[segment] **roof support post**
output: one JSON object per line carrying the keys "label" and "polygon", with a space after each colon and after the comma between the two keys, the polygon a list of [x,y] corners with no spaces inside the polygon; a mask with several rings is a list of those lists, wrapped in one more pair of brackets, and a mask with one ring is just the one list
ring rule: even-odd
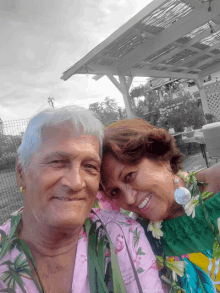
{"label": "roof support post", "polygon": [[119,75],[119,79],[122,90],[122,93],[126,109],[127,115],[128,118],[131,119],[135,117],[132,111],[130,95],[129,94],[129,89],[132,81],[133,80],[129,78],[128,82],[127,83],[126,79],[124,75]]}
{"label": "roof support post", "polygon": [[127,117],[130,119],[134,118],[134,115],[132,111],[131,102],[129,93],[129,89],[131,85],[133,79],[130,75],[127,82],[126,79],[124,75],[120,75],[119,77],[119,81],[112,75],[108,74],[107,76],[110,80],[117,88],[122,94],[123,96],[124,101],[127,114]]}
{"label": "roof support post", "polygon": [[200,95],[202,103],[203,110],[204,114],[209,113],[210,113],[207,101],[207,96],[204,88],[203,81],[201,78],[197,78],[199,79],[195,79],[195,82],[200,92]]}

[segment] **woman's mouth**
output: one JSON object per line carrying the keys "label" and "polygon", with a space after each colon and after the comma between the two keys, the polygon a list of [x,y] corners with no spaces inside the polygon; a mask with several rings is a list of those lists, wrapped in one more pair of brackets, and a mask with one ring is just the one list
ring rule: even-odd
{"label": "woman's mouth", "polygon": [[146,208],[146,206],[149,202],[152,196],[152,194],[149,194],[141,203],[138,207],[139,209],[143,209],[145,206]]}

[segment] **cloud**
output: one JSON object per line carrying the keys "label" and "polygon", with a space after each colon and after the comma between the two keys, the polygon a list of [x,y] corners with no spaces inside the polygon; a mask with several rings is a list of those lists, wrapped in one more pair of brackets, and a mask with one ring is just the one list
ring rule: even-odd
{"label": "cloud", "polygon": [[55,105],[62,105],[66,103],[74,103],[86,107],[91,103],[102,100],[107,96],[117,99],[120,105],[124,105],[122,96],[106,77],[96,82],[87,76],[77,75],[65,82],[60,79],[62,73],[85,55],[133,15],[135,10],[140,9],[147,4],[145,0],[83,0],[77,1],[67,0],[63,1],[55,0],[40,0],[36,1],[24,0],[1,0],[0,5],[0,16],[1,36],[0,59],[0,117],[5,120],[30,117],[39,109],[48,105],[47,100],[49,96],[55,97]]}

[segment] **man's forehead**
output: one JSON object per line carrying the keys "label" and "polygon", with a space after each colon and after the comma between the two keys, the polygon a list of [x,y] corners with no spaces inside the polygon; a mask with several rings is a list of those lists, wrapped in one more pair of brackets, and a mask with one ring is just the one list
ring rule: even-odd
{"label": "man's forehead", "polygon": [[80,124],[79,129],[76,129],[73,124],[69,122],[66,122],[60,125],[50,126],[45,127],[42,137],[42,142],[48,141],[50,139],[55,139],[53,138],[60,139],[64,139],[75,138],[79,137],[84,134],[84,131],[82,126]]}

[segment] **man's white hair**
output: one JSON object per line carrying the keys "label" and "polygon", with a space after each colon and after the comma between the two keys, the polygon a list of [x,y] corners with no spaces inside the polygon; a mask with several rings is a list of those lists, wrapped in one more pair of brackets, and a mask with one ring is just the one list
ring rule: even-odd
{"label": "man's white hair", "polygon": [[54,126],[60,126],[66,122],[70,122],[76,130],[79,130],[79,126],[83,127],[83,133],[96,136],[99,140],[100,150],[100,158],[102,154],[103,125],[95,116],[92,112],[84,108],[73,105],[71,106],[67,106],[60,108],[50,108],[39,113],[30,120],[27,127],[26,131],[23,137],[22,143],[18,149],[18,160],[22,167],[24,171],[26,171],[30,163],[32,155],[37,151],[42,143],[42,139],[44,131],[47,127]]}

